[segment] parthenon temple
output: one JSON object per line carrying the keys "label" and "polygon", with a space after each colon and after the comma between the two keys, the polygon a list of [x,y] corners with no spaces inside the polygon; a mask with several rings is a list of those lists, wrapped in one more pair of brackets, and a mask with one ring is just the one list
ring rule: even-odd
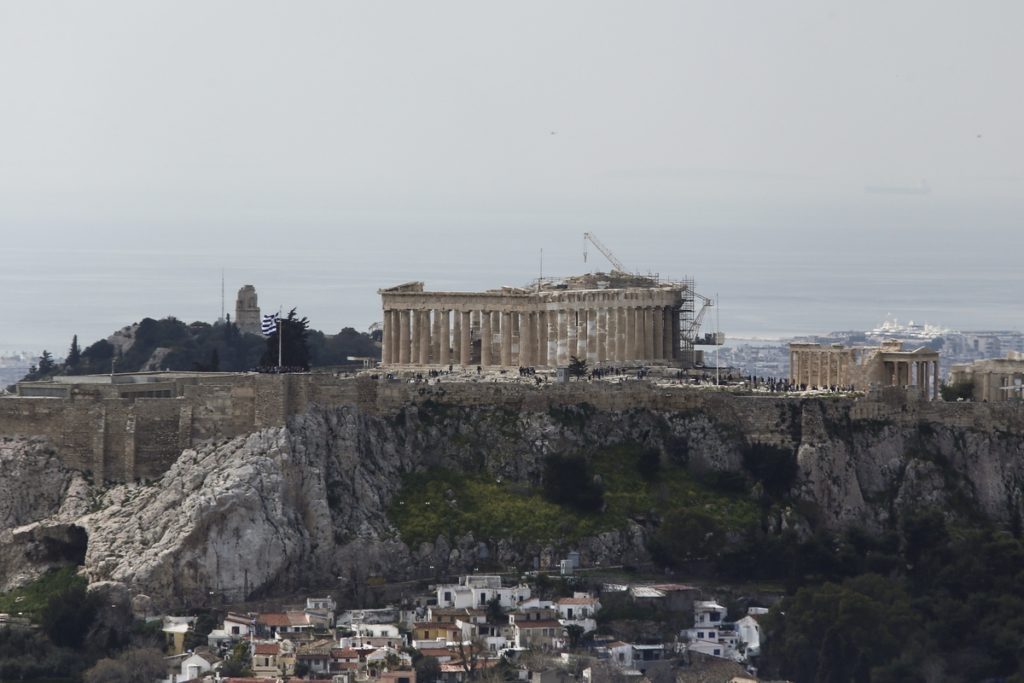
{"label": "parthenon temple", "polygon": [[864,389],[874,386],[915,387],[922,398],[931,399],[938,398],[940,385],[939,370],[939,355],[937,351],[924,347],[904,352],[901,341],[885,341],[879,347],[848,347],[841,344],[791,343],[789,347],[790,353],[790,381],[810,387],[820,387],[843,386]]}
{"label": "parthenon temple", "polygon": [[636,363],[674,365],[680,361],[680,312],[687,304],[692,312],[693,298],[688,284],[614,272],[610,275],[596,274],[540,283],[530,288],[505,287],[483,292],[426,292],[421,281],[380,290],[384,312],[382,361],[385,366],[460,366],[547,367],[566,366],[572,356],[593,364]]}

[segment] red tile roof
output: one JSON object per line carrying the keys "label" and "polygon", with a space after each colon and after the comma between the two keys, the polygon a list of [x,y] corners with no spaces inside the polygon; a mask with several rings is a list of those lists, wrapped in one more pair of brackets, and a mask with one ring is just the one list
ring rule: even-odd
{"label": "red tile roof", "polygon": [[254,649],[254,654],[259,655],[278,655],[280,652],[280,645],[276,643],[256,643]]}
{"label": "red tile roof", "polygon": [[280,627],[286,627],[291,625],[288,615],[283,613],[265,613],[257,615],[257,623],[269,626]]}
{"label": "red tile roof", "polygon": [[591,605],[597,602],[595,598],[591,597],[585,598],[563,598],[559,599],[558,604],[563,605]]}
{"label": "red tile roof", "polygon": [[561,623],[556,620],[529,620],[525,621],[517,621],[515,625],[522,629],[553,628],[561,628]]}

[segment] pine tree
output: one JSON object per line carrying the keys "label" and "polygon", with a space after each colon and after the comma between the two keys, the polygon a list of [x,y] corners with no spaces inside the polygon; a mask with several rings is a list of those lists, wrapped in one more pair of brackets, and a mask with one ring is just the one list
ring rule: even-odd
{"label": "pine tree", "polygon": [[78,368],[81,360],[81,352],[76,335],[74,335],[71,345],[69,349],[65,363],[66,367],[70,370],[74,370]]}
{"label": "pine tree", "polygon": [[39,360],[38,367],[38,373],[41,375],[46,375],[54,370],[55,366],[52,356],[47,350],[44,350]]}

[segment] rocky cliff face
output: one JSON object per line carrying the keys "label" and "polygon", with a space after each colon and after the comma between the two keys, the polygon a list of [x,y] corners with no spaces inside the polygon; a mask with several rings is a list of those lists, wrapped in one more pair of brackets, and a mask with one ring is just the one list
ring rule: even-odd
{"label": "rocky cliff face", "polygon": [[69,523],[87,509],[88,484],[81,475],[65,468],[47,443],[38,439],[25,441],[6,438],[0,441],[0,591],[7,591],[34,578],[47,569],[69,562],[82,562],[85,550],[85,536],[82,530]]}
{"label": "rocky cliff face", "polygon": [[[660,451],[663,462],[698,472],[750,472],[753,441],[764,436],[744,433],[726,412],[597,411],[584,405],[526,413],[486,406],[462,407],[427,401],[389,417],[366,413],[355,407],[315,409],[278,428],[185,451],[159,481],[89,492],[82,478],[49,462],[43,443],[0,448],[9,475],[0,480],[0,520],[7,532],[0,544],[0,577],[9,582],[25,579],[32,555],[25,549],[40,539],[16,541],[10,528],[38,521],[34,534],[87,532],[86,570],[91,580],[120,582],[163,603],[234,601],[263,592],[341,580],[354,588],[373,575],[401,579],[472,569],[484,554],[502,564],[524,564],[534,557],[553,562],[567,549],[543,544],[517,548],[505,539],[443,538],[409,549],[387,518],[386,509],[400,488],[401,474],[430,466],[483,473],[513,481],[539,484],[547,454],[583,452],[629,442]],[[779,413],[774,449],[797,461],[785,526],[801,529],[859,524],[871,529],[885,528],[907,511],[934,504],[952,514],[982,515],[1005,524],[1022,515],[1024,437],[1019,433],[988,431],[930,423],[851,422],[843,412],[820,401],[806,401]],[[647,529],[631,522],[626,528],[575,543],[587,562],[636,563],[646,559]]]}

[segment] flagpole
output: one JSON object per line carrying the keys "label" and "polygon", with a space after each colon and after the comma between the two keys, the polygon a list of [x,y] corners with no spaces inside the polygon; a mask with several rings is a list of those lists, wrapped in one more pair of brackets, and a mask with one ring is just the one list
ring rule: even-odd
{"label": "flagpole", "polygon": [[277,320],[278,326],[279,348],[278,368],[280,372],[282,365],[283,334],[283,321],[279,315]]}

